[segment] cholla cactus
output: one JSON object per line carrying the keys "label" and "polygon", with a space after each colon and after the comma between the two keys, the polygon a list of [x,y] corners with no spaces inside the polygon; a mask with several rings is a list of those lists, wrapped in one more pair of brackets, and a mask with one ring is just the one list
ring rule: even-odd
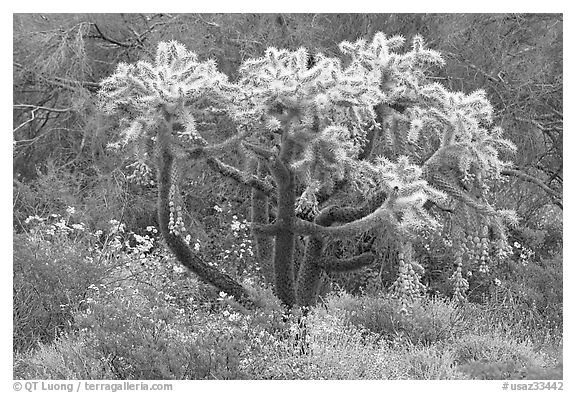
{"label": "cholla cactus", "polygon": [[104,100],[104,110],[113,111],[122,108],[137,115],[146,115],[151,110],[161,107],[171,113],[177,114],[183,110],[188,101],[198,100],[206,95],[218,95],[220,85],[227,83],[227,77],[218,71],[214,61],[199,62],[195,53],[188,51],[182,44],[173,41],[159,43],[154,63],[140,61],[135,64],[119,64],[114,74],[101,83],[100,95]]}
{"label": "cholla cactus", "polygon": [[[429,67],[444,65],[440,53],[426,48],[421,37],[414,37],[411,50],[402,53],[404,38],[377,33],[371,41],[342,42],[339,46],[347,61],[317,53],[313,59],[304,47],[294,51],[269,48],[262,58],[246,60],[240,68],[238,80],[230,82],[213,61],[200,62],[195,54],[176,42],[160,43],[154,63],[120,64],[114,75],[102,82],[101,95],[104,109],[121,114],[126,125],[116,146],[133,146],[138,160],[135,176],[148,174],[148,167],[156,161],[160,227],[168,245],[179,260],[206,281],[244,303],[250,304],[248,293],[235,279],[208,265],[183,239],[185,228],[179,189],[188,160],[204,160],[210,168],[252,188],[252,226],[259,262],[270,270],[266,276],[285,305],[313,305],[322,272],[348,271],[370,265],[379,253],[377,249],[346,258],[334,258],[324,248],[330,238],[352,238],[368,231],[386,233],[385,238],[400,246],[400,276],[392,288],[401,298],[414,299],[422,293],[421,266],[416,262],[411,243],[427,229],[438,228],[446,221],[436,210],[452,211],[456,219],[466,218],[462,235],[472,235],[473,245],[460,242],[460,247],[474,247],[468,254],[485,270],[491,252],[503,254],[507,225],[515,220],[512,212],[496,209],[488,203],[491,179],[497,178],[506,163],[499,158],[502,151],[514,151],[514,146],[502,137],[502,129],[492,127],[492,109],[483,92],[455,93],[427,80]],[[200,133],[194,114],[212,106],[237,124],[237,134],[220,143],[210,145]],[[250,157],[252,170],[247,172],[221,162],[218,156],[236,146]],[[304,260],[295,264],[295,247],[299,236],[307,237]],[[461,274],[462,252],[455,280],[459,293],[465,293],[465,281]],[[477,240],[471,229],[478,226],[473,217],[481,217],[482,227]],[[344,189],[338,204],[330,204],[330,196]],[[380,141],[385,142],[381,156],[374,157],[374,152]],[[270,223],[268,211],[275,204],[276,220]],[[498,250],[489,247],[491,239],[498,239]],[[355,206],[344,206],[353,199]]]}

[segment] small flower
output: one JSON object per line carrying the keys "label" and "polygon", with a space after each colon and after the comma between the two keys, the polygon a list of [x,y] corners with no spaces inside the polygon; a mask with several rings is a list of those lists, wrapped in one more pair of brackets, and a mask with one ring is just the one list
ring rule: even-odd
{"label": "small flower", "polygon": [[521,246],[518,242],[514,242],[514,244],[513,244],[515,248],[520,248]]}
{"label": "small flower", "polygon": [[74,207],[69,206],[66,208],[66,212],[70,215],[74,215],[75,213],[76,212]]}
{"label": "small flower", "polygon": [[213,209],[218,212],[219,212],[219,213],[223,211],[223,209],[217,205],[214,205]]}
{"label": "small flower", "polygon": [[494,283],[496,286],[500,286],[501,285],[501,281],[497,278],[494,279]]}

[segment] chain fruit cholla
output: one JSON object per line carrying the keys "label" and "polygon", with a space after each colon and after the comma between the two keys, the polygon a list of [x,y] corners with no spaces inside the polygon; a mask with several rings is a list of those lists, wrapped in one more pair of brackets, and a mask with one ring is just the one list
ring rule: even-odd
{"label": "chain fruit cholla", "polygon": [[[321,272],[351,271],[372,264],[380,255],[372,250],[341,259],[326,254],[326,240],[354,237],[371,230],[385,235],[401,257],[399,277],[393,288],[399,295],[417,296],[422,287],[418,280],[423,268],[415,260],[412,244],[423,230],[443,225],[437,211],[481,219],[484,238],[490,237],[505,248],[506,224],[514,222],[514,212],[498,210],[488,203],[490,181],[498,178],[506,164],[499,157],[500,151],[514,151],[514,144],[502,138],[502,129],[492,127],[492,108],[483,92],[455,93],[427,80],[427,70],[444,64],[439,52],[424,48],[422,37],[414,37],[410,51],[400,52],[405,38],[377,33],[371,41],[341,42],[342,59],[317,54],[312,58],[305,48],[292,51],[269,48],[263,57],[244,61],[236,81],[229,81],[212,60],[202,61],[178,42],[160,42],[154,61],[118,65],[116,72],[102,83],[100,94],[105,111],[118,113],[126,125],[115,147],[133,147],[137,163],[135,175],[149,174],[151,165],[157,169],[158,213],[162,234],[177,259],[201,278],[248,306],[253,303],[245,288],[232,277],[207,264],[186,242],[181,210],[180,187],[191,161],[202,160],[212,169],[252,188],[252,229],[256,242],[257,258],[283,304],[305,306],[315,303]],[[209,143],[198,129],[196,119],[204,110],[221,114],[234,124],[235,134],[220,143]],[[244,171],[222,162],[223,153],[242,150],[250,163]],[[461,274],[463,253],[458,252],[457,293],[459,297],[467,285]],[[306,237],[304,257],[296,264],[295,245],[300,236]],[[465,242],[466,233],[455,233],[455,249],[458,238]]]}

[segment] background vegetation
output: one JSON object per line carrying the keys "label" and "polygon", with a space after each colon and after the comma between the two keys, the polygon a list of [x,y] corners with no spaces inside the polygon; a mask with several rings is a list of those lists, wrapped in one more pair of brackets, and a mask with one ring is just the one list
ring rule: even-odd
{"label": "background vegetation", "polygon": [[[504,378],[558,379],[562,378],[562,127],[563,123],[562,16],[554,15],[221,14],[217,15],[120,14],[102,15],[14,14],[13,230],[14,234],[14,378],[61,379],[331,378]],[[497,192],[498,205],[517,210],[521,223],[509,236],[514,255],[484,276],[472,279],[466,303],[453,302],[448,278],[454,263],[434,253],[434,238],[417,256],[425,262],[428,296],[405,315],[386,292],[397,272],[390,266],[374,266],[351,274],[323,277],[322,302],[307,316],[310,351],[301,356],[298,317],[286,320],[271,290],[261,288],[248,226],[249,190],[199,167],[191,175],[190,191],[185,201],[193,242],[205,259],[243,281],[264,305],[258,312],[246,312],[182,269],[165,249],[156,229],[155,187],[130,184],[126,158],[106,148],[117,122],[98,111],[96,95],[101,80],[111,74],[119,61],[130,62],[153,57],[159,41],[177,39],[204,59],[216,58],[220,69],[232,79],[245,58],[261,56],[268,46],[296,49],[301,46],[335,56],[340,41],[372,36],[376,31],[406,36],[423,35],[429,47],[441,52],[447,64],[433,77],[448,88],[468,92],[484,88],[495,110],[495,120],[519,148],[508,181]]]}

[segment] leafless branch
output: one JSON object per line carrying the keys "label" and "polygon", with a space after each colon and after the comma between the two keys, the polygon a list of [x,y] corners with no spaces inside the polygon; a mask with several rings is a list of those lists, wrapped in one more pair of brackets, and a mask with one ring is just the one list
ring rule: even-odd
{"label": "leafless branch", "polygon": [[513,176],[528,182],[530,182],[538,186],[548,194],[552,197],[554,203],[563,210],[562,195],[548,186],[542,181],[536,177],[526,173],[517,169],[506,169],[501,171],[501,174],[508,176]]}
{"label": "leafless branch", "polygon": [[41,106],[26,104],[16,104],[12,107],[19,108],[29,108],[33,110],[31,111],[42,110],[51,112],[55,112],[62,113],[69,112],[73,110],[72,108],[52,108]]}
{"label": "leafless branch", "polygon": [[133,45],[131,44],[117,41],[107,36],[101,31],[99,27],[96,23],[92,23],[92,25],[96,30],[99,36],[98,37],[105,41],[109,42],[118,46],[120,46],[125,48],[129,48]]}

